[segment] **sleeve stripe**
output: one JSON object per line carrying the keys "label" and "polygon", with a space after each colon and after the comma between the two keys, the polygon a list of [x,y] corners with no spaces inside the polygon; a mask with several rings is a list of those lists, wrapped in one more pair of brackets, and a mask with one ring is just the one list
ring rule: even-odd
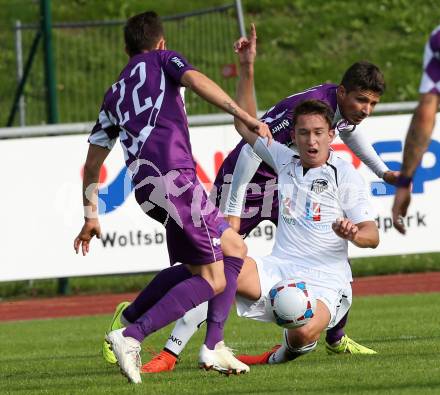
{"label": "sleeve stripe", "polygon": [[103,130],[102,130],[94,132],[90,135],[88,139],[89,143],[107,148],[111,150],[115,144],[117,137],[113,138],[109,138],[108,134]]}

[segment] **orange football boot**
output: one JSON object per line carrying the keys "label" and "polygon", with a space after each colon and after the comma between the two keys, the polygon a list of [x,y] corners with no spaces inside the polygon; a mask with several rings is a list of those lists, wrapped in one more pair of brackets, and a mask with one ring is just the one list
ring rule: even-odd
{"label": "orange football boot", "polygon": [[175,365],[177,361],[176,357],[170,353],[164,350],[160,351],[162,352],[156,354],[148,363],[144,364],[141,368],[141,373],[158,373],[163,372],[170,371],[174,370]]}

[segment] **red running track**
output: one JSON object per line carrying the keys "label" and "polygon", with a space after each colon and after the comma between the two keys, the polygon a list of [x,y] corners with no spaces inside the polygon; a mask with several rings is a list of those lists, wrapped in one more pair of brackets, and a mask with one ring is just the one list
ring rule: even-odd
{"label": "red running track", "polygon": [[[104,314],[108,314],[112,313],[116,305],[123,300],[131,300],[136,296],[136,292],[126,294],[110,294],[75,296],[70,296],[51,298],[0,302],[0,321],[6,321],[77,316]],[[379,295],[406,294],[433,292],[440,292],[440,272],[432,272],[430,273],[404,274],[358,278],[353,283],[353,296]]]}

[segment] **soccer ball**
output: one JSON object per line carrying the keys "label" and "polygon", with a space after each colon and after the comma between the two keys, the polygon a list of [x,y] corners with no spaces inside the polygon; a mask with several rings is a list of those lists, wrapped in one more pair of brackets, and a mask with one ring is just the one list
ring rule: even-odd
{"label": "soccer ball", "polygon": [[283,280],[273,286],[269,293],[270,301],[270,308],[275,318],[278,325],[287,328],[296,328],[305,325],[314,315],[316,307],[316,300],[311,294],[304,281],[288,280]]}

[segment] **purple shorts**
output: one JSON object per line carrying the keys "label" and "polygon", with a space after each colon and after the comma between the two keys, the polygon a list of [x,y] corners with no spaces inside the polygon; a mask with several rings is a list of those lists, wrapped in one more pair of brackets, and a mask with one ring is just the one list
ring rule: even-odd
{"label": "purple shorts", "polygon": [[166,238],[171,265],[177,262],[185,264],[198,265],[209,264],[223,259],[220,242],[220,238],[224,230],[229,227],[213,203],[209,200],[205,191],[198,179],[194,169],[175,169],[162,176],[155,176],[148,174],[136,174],[135,185],[135,196],[138,203],[146,214],[164,225],[166,229]]}
{"label": "purple shorts", "polygon": [[[278,200],[276,191],[272,190],[266,190],[262,189],[262,193],[257,195],[248,193],[246,194],[245,203],[241,218],[239,234],[245,237],[249,235],[252,230],[265,220],[268,220],[277,225],[278,221]],[[219,172],[215,181],[215,188],[213,188],[210,198],[221,211],[222,208],[223,201],[228,194],[222,192],[222,182],[223,180]]]}

